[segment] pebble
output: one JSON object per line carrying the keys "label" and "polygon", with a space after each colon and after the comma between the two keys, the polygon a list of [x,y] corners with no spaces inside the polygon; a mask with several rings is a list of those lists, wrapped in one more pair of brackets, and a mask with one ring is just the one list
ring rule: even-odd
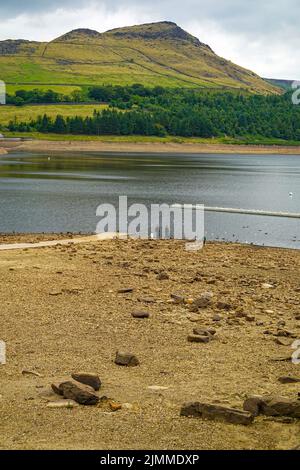
{"label": "pebble", "polygon": [[118,293],[129,293],[133,292],[134,289],[130,287],[126,288],[122,288],[118,289]]}
{"label": "pebble", "polygon": [[51,296],[57,296],[62,295],[62,291],[60,290],[52,290],[54,291],[50,291],[49,294]]}
{"label": "pebble", "polygon": [[214,314],[212,318],[213,321],[218,322],[222,320],[223,318],[222,316],[218,314]]}
{"label": "pebble", "polygon": [[147,312],[143,311],[135,311],[131,313],[131,314],[133,318],[142,319],[149,318],[150,316],[151,315]]}
{"label": "pebble", "polygon": [[274,286],[268,283],[264,283],[260,286],[264,289],[270,289],[274,287]]}
{"label": "pebble", "polygon": [[134,354],[122,351],[117,351],[115,360],[115,364],[123,366],[134,367],[139,365],[140,364],[138,359]]}
{"label": "pebble", "polygon": [[189,334],[187,338],[189,342],[202,343],[208,343],[210,341],[211,337],[209,336],[201,336],[197,334]]}
{"label": "pebble", "polygon": [[32,375],[37,377],[41,377],[43,376],[39,373],[35,371],[24,369],[22,371],[22,375]]}
{"label": "pebble", "polygon": [[76,401],[69,399],[71,400],[60,400],[52,402],[47,403],[46,407],[47,406],[49,408],[64,408],[71,409],[75,407],[78,407],[79,405]]}
{"label": "pebble", "polygon": [[164,272],[160,272],[156,277],[156,279],[161,280],[168,280],[169,278],[169,277],[168,273]]}

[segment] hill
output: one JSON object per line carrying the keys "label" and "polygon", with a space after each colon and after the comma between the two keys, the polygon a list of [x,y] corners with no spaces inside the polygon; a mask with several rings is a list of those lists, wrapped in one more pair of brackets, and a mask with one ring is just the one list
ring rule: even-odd
{"label": "hill", "polygon": [[80,86],[100,84],[117,84],[121,85],[137,83],[154,86],[158,85],[170,87],[199,87],[245,89],[252,92],[264,94],[269,93],[280,93],[279,89],[262,79],[258,75],[216,55],[211,48],[172,22],[161,22],[115,29],[102,33],[87,29],[76,29],[48,43],[19,40],[0,41],[0,62],[1,78],[13,89],[24,86],[56,88],[70,86]]}
{"label": "hill", "polygon": [[292,85],[294,82],[293,80],[281,79],[273,79],[265,78],[266,81],[275,86],[284,89],[285,91],[289,90],[288,91],[292,89]]}

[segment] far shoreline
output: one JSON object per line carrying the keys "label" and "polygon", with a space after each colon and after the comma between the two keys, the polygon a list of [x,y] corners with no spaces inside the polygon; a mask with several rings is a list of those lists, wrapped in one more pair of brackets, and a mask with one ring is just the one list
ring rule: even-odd
{"label": "far shoreline", "polygon": [[93,141],[76,140],[40,140],[35,140],[12,141],[6,140],[0,141],[0,154],[3,154],[16,151],[21,152],[61,152],[65,153],[72,152],[90,152],[131,153],[172,154],[245,154],[270,155],[274,154],[289,155],[300,155],[300,146],[268,145],[256,145],[213,143],[197,143],[157,142],[150,142],[103,141],[91,140]]}

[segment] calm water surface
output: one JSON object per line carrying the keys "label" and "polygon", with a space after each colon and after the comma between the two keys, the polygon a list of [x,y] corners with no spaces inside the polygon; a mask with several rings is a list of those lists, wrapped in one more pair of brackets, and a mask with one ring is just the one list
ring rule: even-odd
{"label": "calm water surface", "polygon": [[[96,215],[96,207],[102,203],[118,204],[118,195],[128,195],[128,202],[157,203],[196,203],[214,206],[294,212],[300,212],[300,157],[279,155],[175,155],[127,154],[91,154],[87,153],[54,155],[50,154],[11,153],[0,158],[0,232],[94,232],[99,219]],[[226,240],[287,247],[300,248],[300,219],[292,219],[232,214],[207,213],[205,217],[206,230],[208,239]],[[288,196],[292,191],[293,197]]]}

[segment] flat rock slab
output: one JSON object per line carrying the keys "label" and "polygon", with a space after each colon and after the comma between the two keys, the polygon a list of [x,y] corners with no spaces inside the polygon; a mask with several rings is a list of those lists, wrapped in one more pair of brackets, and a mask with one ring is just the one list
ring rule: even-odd
{"label": "flat rock slab", "polygon": [[137,366],[139,365],[139,361],[137,357],[134,354],[122,351],[119,351],[116,353],[115,364],[123,366],[132,367]]}
{"label": "flat rock slab", "polygon": [[101,381],[98,375],[94,373],[78,372],[80,373],[74,373],[71,375],[74,380],[88,386],[92,387],[95,391],[99,390],[101,386]]}
{"label": "flat rock slab", "polygon": [[300,382],[300,378],[298,377],[286,376],[282,376],[278,378],[279,382],[283,384],[299,383]]}
{"label": "flat rock slab", "polygon": [[60,384],[59,386],[59,390],[62,391],[64,398],[73,400],[78,403],[82,405],[96,405],[99,401],[99,396],[95,395],[94,391],[92,387],[90,387],[91,391],[86,388],[86,386],[79,384],[78,385],[72,381],[68,381]]}
{"label": "flat rock slab", "polygon": [[189,334],[187,338],[189,342],[198,343],[207,343],[211,340],[211,336],[203,336],[196,334]]}
{"label": "flat rock slab", "polygon": [[207,336],[211,337],[215,335],[216,331],[215,329],[209,328],[208,329],[204,328],[198,327],[193,329],[193,333],[194,335]]}
{"label": "flat rock slab", "polygon": [[118,293],[122,294],[125,293],[129,293],[133,292],[134,289],[130,287],[126,288],[122,288],[118,289]]}
{"label": "flat rock slab", "polygon": [[222,421],[234,424],[248,425],[252,423],[254,419],[254,417],[250,412],[231,408],[224,407],[219,405],[196,402],[190,402],[183,405],[181,409],[181,416],[200,418],[213,420]]}
{"label": "flat rock slab", "polygon": [[252,396],[245,400],[243,407],[245,411],[249,411],[253,416],[263,415],[268,416],[284,416],[294,418],[300,418],[300,399],[294,399],[277,396]]}

